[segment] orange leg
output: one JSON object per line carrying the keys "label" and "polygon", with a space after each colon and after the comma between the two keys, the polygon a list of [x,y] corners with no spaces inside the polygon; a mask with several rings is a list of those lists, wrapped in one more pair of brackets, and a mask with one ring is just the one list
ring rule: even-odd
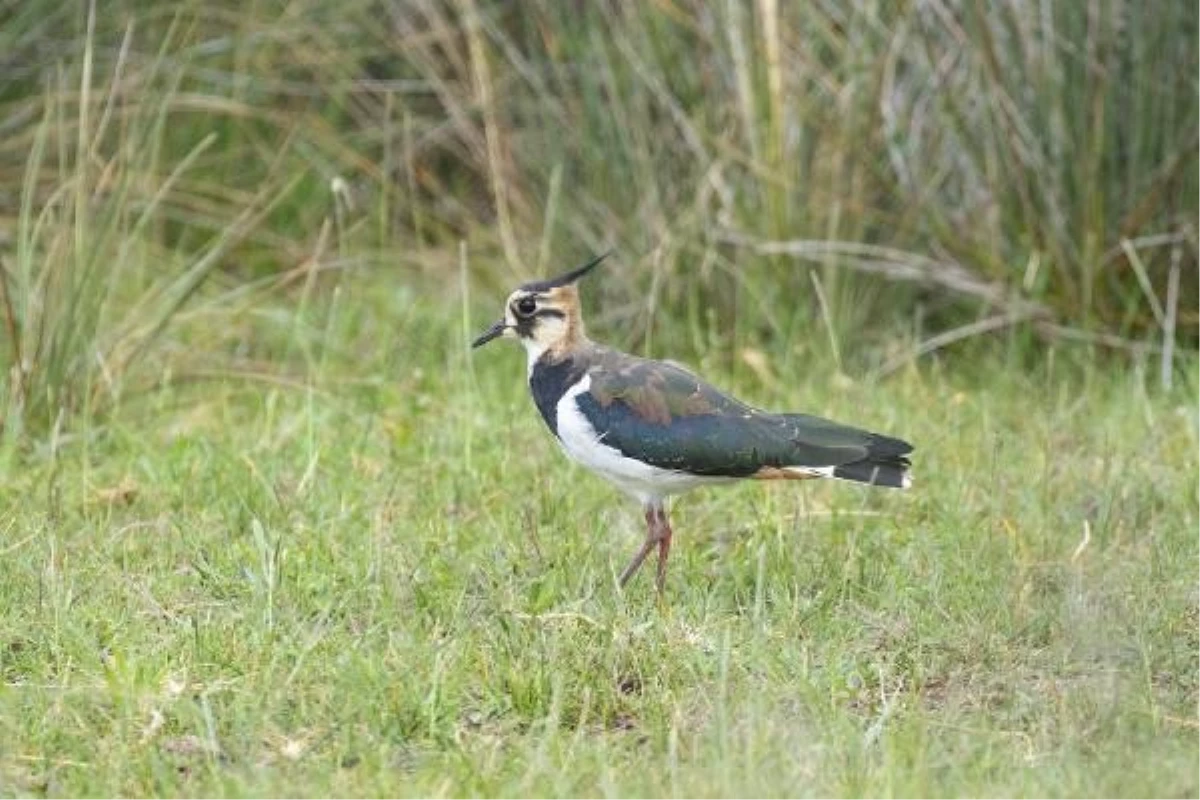
{"label": "orange leg", "polygon": [[672,533],[665,511],[660,505],[647,505],[644,510],[647,527],[647,535],[641,547],[623,571],[619,579],[619,584],[623,587],[638,571],[649,554],[657,545],[659,552],[656,585],[661,594],[665,584],[665,571]]}
{"label": "orange leg", "polygon": [[658,543],[659,553],[656,577],[656,587],[660,595],[664,593],[667,563],[673,534],[665,509],[659,508],[657,512],[657,518],[659,533]]}

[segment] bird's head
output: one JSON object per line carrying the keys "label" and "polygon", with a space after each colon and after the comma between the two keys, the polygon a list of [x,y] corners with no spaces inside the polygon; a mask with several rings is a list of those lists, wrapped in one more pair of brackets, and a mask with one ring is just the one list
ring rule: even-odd
{"label": "bird's head", "polygon": [[568,350],[584,339],[584,331],[576,282],[608,256],[606,252],[578,268],[556,278],[523,284],[508,297],[503,318],[495,323],[472,343],[472,347],[477,348],[497,338],[506,337],[517,338],[524,346],[532,363],[544,353]]}

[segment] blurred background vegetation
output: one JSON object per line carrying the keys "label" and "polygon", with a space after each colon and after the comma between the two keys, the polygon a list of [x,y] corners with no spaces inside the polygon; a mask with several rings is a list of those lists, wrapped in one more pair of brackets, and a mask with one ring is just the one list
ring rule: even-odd
{"label": "blurred background vegetation", "polygon": [[0,8],[0,382],[6,435],[48,430],[66,414],[104,410],[127,384],[254,357],[256,346],[236,320],[282,298],[299,310],[328,296],[349,276],[375,275],[456,317],[463,306],[492,309],[512,281],[566,268],[602,249],[615,246],[619,259],[590,292],[605,330],[626,332],[619,344],[653,352],[665,338],[678,355],[818,336],[837,362],[882,374],[922,353],[1003,331],[1032,357],[1065,340],[1105,358],[1146,362],[1164,382],[1197,344],[1197,9],[1195,3],[778,0],[632,3],[602,2],[129,0],[93,4],[5,0]]}

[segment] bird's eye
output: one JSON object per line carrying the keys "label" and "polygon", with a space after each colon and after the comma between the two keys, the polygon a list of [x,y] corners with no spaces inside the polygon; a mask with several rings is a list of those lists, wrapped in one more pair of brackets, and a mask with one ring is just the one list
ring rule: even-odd
{"label": "bird's eye", "polygon": [[537,305],[536,300],[532,297],[523,297],[515,303],[514,307],[518,316],[524,317],[528,317],[534,314],[537,309]]}

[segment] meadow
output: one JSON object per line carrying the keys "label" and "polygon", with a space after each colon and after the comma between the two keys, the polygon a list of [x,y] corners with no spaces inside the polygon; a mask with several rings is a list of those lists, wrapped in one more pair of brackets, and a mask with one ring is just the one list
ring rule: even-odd
{"label": "meadow", "polygon": [[[614,4],[392,3],[130,3],[86,7],[36,1],[13,7],[0,30],[0,788],[2,796],[917,796],[1197,796],[1200,680],[1196,8],[1084,4],[662,3],[631,10]],[[469,350],[514,283],[563,270],[610,246],[616,253],[581,286],[592,336],[635,352],[687,362],[719,386],[765,408],[802,410],[902,436],[916,445],[913,489],[901,494],[830,482],[701,489],[676,501],[671,572],[662,599],[645,573],[621,592],[614,577],[643,536],[638,507],[561,455],[527,397],[524,356],[510,343]]]}

